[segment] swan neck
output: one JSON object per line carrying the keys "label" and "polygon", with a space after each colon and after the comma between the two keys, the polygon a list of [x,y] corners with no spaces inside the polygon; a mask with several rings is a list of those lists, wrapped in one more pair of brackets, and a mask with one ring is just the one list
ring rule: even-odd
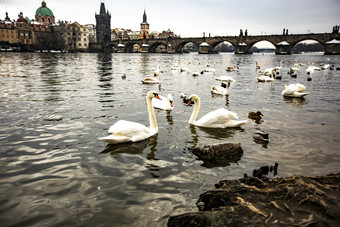
{"label": "swan neck", "polygon": [[152,97],[147,97],[147,108],[149,116],[149,118],[150,128],[156,130],[154,131],[158,132],[158,127],[155,115],[153,106],[152,105]]}
{"label": "swan neck", "polygon": [[196,99],[194,101],[196,102],[195,105],[194,109],[189,120],[189,124],[193,124],[195,122],[199,112],[200,108],[200,101],[199,97],[196,96]]}

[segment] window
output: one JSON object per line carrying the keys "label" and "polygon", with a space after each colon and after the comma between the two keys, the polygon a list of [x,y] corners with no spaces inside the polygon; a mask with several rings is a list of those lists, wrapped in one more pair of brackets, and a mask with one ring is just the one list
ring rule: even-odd
{"label": "window", "polygon": [[45,18],[41,18],[42,22],[45,22]]}
{"label": "window", "polygon": [[48,22],[51,23],[51,19],[49,18],[48,17]]}

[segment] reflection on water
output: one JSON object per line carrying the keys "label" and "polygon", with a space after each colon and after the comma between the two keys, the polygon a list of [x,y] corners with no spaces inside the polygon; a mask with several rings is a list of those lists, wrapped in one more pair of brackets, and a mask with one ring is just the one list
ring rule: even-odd
{"label": "reflection on water", "polygon": [[[289,176],[294,174],[317,175],[339,171],[340,155],[338,151],[340,127],[339,114],[340,98],[340,73],[335,70],[325,70],[313,73],[311,82],[303,66],[295,79],[286,73],[296,60],[300,62],[328,63],[337,66],[340,61],[339,56],[296,55],[288,56],[262,55],[207,55],[189,54],[185,55],[147,54],[100,54],[78,53],[57,54],[43,53],[3,53],[0,57],[0,145],[1,149],[0,168],[0,221],[2,225],[59,226],[71,225],[108,226],[114,219],[117,226],[165,226],[169,215],[198,210],[195,205],[199,194],[213,188],[215,183],[226,178],[238,178],[261,166],[278,162],[280,166],[279,176]],[[109,145],[96,138],[106,135],[108,128],[118,120],[130,120],[149,126],[145,95],[150,90],[159,91],[160,95],[174,94],[174,110],[170,112],[155,110],[160,133],[147,140],[131,144]],[[250,119],[240,128],[214,130],[187,125],[194,106],[184,105],[179,92],[198,95],[203,103],[198,117],[218,108],[224,108],[236,112],[241,120],[246,119],[249,111],[261,111],[264,115],[262,120],[258,122]],[[197,159],[189,150],[198,146],[239,141],[244,151],[242,156],[223,165],[214,166]],[[284,63],[280,79],[269,83],[258,83],[255,62],[259,62],[263,69],[278,66],[281,59]],[[237,81],[231,85],[229,96],[211,95],[210,87],[216,84],[215,77],[230,75]],[[281,97],[281,93],[285,85],[302,82],[310,93],[303,99]],[[145,85],[140,80],[148,75],[152,75],[158,64],[163,72],[161,76],[162,84]],[[256,144],[252,137],[257,128],[269,132],[271,141],[267,144]],[[191,72],[197,71],[196,63],[200,63],[199,73],[209,64],[216,63],[216,73],[206,72],[193,78]],[[170,69],[178,60],[181,68],[191,61],[189,74]],[[239,66],[239,71],[227,73],[224,68],[235,65]]]}

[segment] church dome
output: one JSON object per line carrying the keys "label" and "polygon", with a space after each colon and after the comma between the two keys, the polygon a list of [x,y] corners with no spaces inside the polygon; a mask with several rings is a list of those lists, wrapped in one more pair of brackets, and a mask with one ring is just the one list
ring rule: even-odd
{"label": "church dome", "polygon": [[36,10],[36,14],[35,15],[51,16],[54,16],[53,12],[47,7],[46,6],[46,2],[44,1],[43,0],[42,4],[43,5]]}

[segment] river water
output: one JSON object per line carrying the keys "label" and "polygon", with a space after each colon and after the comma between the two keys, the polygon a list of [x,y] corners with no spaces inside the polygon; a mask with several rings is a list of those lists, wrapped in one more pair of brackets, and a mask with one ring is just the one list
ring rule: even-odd
{"label": "river water", "polygon": [[[286,73],[296,60],[301,62],[327,63],[339,67],[340,56],[306,55],[278,56],[274,55],[239,55],[225,54],[209,55],[187,54],[180,55],[158,54],[100,54],[78,53],[73,54],[31,53],[0,53],[0,168],[0,222],[2,226],[18,225],[43,226],[165,226],[170,215],[198,211],[195,204],[200,194],[213,188],[219,180],[242,178],[244,173],[251,175],[252,170],[263,165],[279,164],[277,176],[282,177],[298,174],[314,176],[340,171],[340,71],[332,70],[317,71],[312,74],[312,81],[307,81],[306,66],[302,66],[296,79]],[[145,96],[149,90],[155,90],[165,97],[169,92],[174,98],[174,110],[170,112],[155,110],[159,131],[158,135],[140,143],[110,146],[96,138],[107,135],[108,128],[119,119],[132,120],[149,126]],[[198,95],[201,99],[201,108],[199,116],[218,108],[224,108],[236,112],[241,120],[246,119],[249,111],[261,111],[264,116],[261,122],[250,120],[240,128],[221,130],[207,130],[187,125],[193,108],[182,103],[179,92]],[[223,166],[207,166],[188,150],[195,146],[225,142],[240,142],[244,152],[241,158]],[[262,69],[277,66],[283,61],[282,79],[269,83],[258,83],[255,62],[259,62]],[[231,75],[237,82],[231,84],[229,98],[210,94],[210,86],[219,84],[213,76]],[[204,69],[207,63],[215,64],[216,73],[205,73],[197,77],[169,70],[179,60],[182,67],[190,60],[190,71],[196,71],[196,63],[200,62],[200,71]],[[310,94],[303,99],[284,99],[281,94],[285,84],[300,82],[304,84]],[[141,79],[155,70],[158,63],[164,72],[161,76],[162,85],[142,85]],[[251,136],[258,129],[267,131],[271,140],[268,145],[255,143]],[[240,68],[238,72],[226,72],[224,68],[236,65]],[[126,73],[126,79],[121,78]]]}

